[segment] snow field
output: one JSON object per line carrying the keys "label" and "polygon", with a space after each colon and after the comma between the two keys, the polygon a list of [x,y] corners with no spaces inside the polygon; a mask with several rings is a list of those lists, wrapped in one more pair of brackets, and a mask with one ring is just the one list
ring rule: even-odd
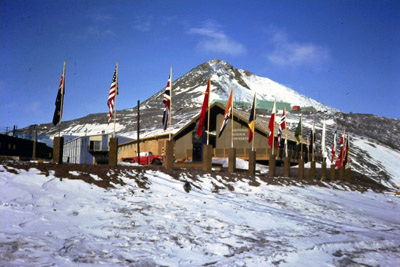
{"label": "snow field", "polygon": [[[218,175],[215,179],[208,175],[190,178],[185,173],[174,179],[161,171],[129,172],[140,180],[147,180],[149,189],[139,188],[134,180],[125,175],[119,177],[126,185],[106,190],[79,180],[59,179],[52,172],[47,178],[34,168],[27,171],[15,169],[15,173],[7,172],[4,166],[0,165],[0,208],[1,218],[0,265],[44,265],[55,264],[60,266],[83,265],[143,265],[196,266],[213,263],[219,266],[268,266],[276,264],[280,266],[340,265],[346,262],[362,265],[398,266],[400,255],[400,212],[400,198],[370,191],[363,193],[312,186],[289,186],[269,185],[256,178],[260,186],[249,186],[246,181],[229,182],[235,190],[220,189],[215,194],[215,186],[223,186],[224,177]],[[192,190],[187,194],[182,187],[185,180],[192,184]]]}

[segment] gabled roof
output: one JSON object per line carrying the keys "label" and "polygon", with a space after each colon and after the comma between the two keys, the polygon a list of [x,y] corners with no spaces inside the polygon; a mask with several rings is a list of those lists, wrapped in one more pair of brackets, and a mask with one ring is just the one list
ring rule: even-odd
{"label": "gabled roof", "polygon": [[[269,121],[265,119],[256,116],[255,126],[255,130],[267,136],[270,131],[268,127]],[[238,120],[246,124],[250,123],[248,120],[250,114],[247,112],[233,108],[233,116]],[[177,132],[173,136],[174,138],[180,134],[184,131],[189,127],[196,123],[200,116],[200,113],[196,116],[188,123]],[[286,138],[286,134],[289,141],[296,141],[295,133],[288,130],[286,128],[283,132],[283,138]],[[210,110],[219,109],[223,112],[225,111],[225,105],[218,102],[216,102],[211,105]],[[279,131],[279,124],[275,122],[274,136],[277,136]],[[301,141],[303,144],[307,143],[306,139],[302,136]]]}

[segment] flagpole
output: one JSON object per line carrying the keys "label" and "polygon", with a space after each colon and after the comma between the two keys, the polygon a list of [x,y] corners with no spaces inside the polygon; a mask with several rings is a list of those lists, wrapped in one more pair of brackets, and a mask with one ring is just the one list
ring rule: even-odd
{"label": "flagpole", "polygon": [[313,115],[313,123],[312,138],[312,161],[314,161],[314,152],[315,136],[315,112]]}
{"label": "flagpole", "polygon": [[255,130],[256,126],[255,128],[256,118],[256,93],[254,96],[254,111],[253,116],[254,124],[254,128],[252,142],[252,151],[254,151],[254,144],[255,140],[254,142],[255,136]]}
{"label": "flagpole", "polygon": [[[284,106],[285,119],[284,123],[286,132],[285,135],[285,139],[284,143],[285,151],[284,150],[285,154],[285,157],[289,156],[287,154],[287,137],[286,122],[286,107]],[[282,130],[282,136],[283,134],[283,128]]]}
{"label": "flagpole", "polygon": [[301,159],[303,159],[303,146],[301,142],[302,134],[303,130],[302,123],[302,112],[301,115],[300,122],[301,120],[300,129],[300,139],[299,137],[300,141],[299,139],[301,150]]}
{"label": "flagpole", "polygon": [[233,90],[233,85],[232,87],[232,112],[231,116],[232,114],[231,122],[232,120],[231,125],[231,148],[233,148],[233,131],[234,123],[233,125],[234,115],[234,99],[233,95],[234,91]]}
{"label": "flagpole", "polygon": [[208,110],[207,114],[208,112],[207,131],[207,145],[209,145],[209,133],[210,117],[210,104],[211,90],[211,76],[208,81],[207,87],[208,86],[210,86],[209,88],[208,103]]}
{"label": "flagpole", "polygon": [[[272,131],[272,155],[274,155],[274,151],[275,153],[274,148],[275,144],[274,139],[275,123],[275,114],[274,117]],[[275,113],[276,115],[276,98],[274,101]],[[274,113],[274,110],[273,111]],[[272,117],[272,114],[271,115]]]}
{"label": "flagpole", "polygon": [[170,111],[169,118],[169,141],[171,141],[171,137],[172,133],[171,135],[172,129],[171,125],[172,119],[172,66],[171,64],[170,71],[170,100],[169,113]]}
{"label": "flagpole", "polygon": [[285,139],[285,157],[288,157],[288,153],[287,142],[287,135],[288,135],[286,130]]}
{"label": "flagpole", "polygon": [[60,113],[59,130],[59,138],[61,135],[61,122],[62,118],[63,104],[64,93],[65,79],[66,60],[64,60],[63,72],[62,77],[62,85],[61,96]]}
{"label": "flagpole", "polygon": [[347,141],[346,150],[349,150],[347,151],[346,152],[347,161],[346,163],[349,169],[350,167],[350,147],[349,149],[350,143],[350,135],[348,131],[347,136]]}
{"label": "flagpole", "polygon": [[117,136],[116,135],[116,123],[117,103],[118,87],[118,61],[117,59],[116,66],[116,88],[115,92],[114,107],[114,126],[113,137]]}

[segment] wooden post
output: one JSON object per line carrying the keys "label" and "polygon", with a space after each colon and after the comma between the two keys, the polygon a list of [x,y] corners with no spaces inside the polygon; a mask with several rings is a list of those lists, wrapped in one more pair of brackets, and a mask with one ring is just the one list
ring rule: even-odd
{"label": "wooden post", "polygon": [[326,179],[326,162],[323,158],[323,161],[321,165],[321,181],[327,180]]}
{"label": "wooden post", "polygon": [[212,167],[212,152],[213,150],[212,145],[203,145],[203,170],[206,171],[210,172]]}
{"label": "wooden post", "polygon": [[109,156],[108,154],[109,161],[109,165],[112,166],[117,166],[117,162],[118,148],[118,140],[115,136],[114,138],[110,138],[109,143]]}
{"label": "wooden post", "polygon": [[174,165],[174,141],[172,140],[167,140],[166,143],[165,156],[164,163],[164,167],[167,169],[173,169]]}
{"label": "wooden post", "polygon": [[273,151],[273,149],[272,149],[269,159],[269,177],[273,178],[274,176],[275,178],[276,168],[276,156]]}
{"label": "wooden post", "polygon": [[303,161],[302,156],[298,161],[298,178],[300,179],[304,179],[304,159]]}
{"label": "wooden post", "polygon": [[308,178],[311,179],[315,179],[316,177],[315,173],[316,165],[315,161],[311,161],[310,164],[310,168],[308,174]]}
{"label": "wooden post", "polygon": [[288,157],[284,157],[284,161],[283,174],[284,177],[290,177],[290,158]]}
{"label": "wooden post", "polygon": [[339,170],[339,178],[341,181],[345,181],[345,168],[342,166]]}
{"label": "wooden post", "polygon": [[63,147],[64,139],[63,137],[54,137],[53,150],[53,163],[60,164],[62,164],[63,151]]}
{"label": "wooden post", "polygon": [[331,164],[330,169],[330,181],[335,181],[336,179],[336,172],[335,165],[333,164]]}
{"label": "wooden post", "polygon": [[232,173],[235,172],[236,168],[236,148],[230,148],[228,151],[228,156],[229,160],[228,165],[228,171]]}
{"label": "wooden post", "polygon": [[249,152],[249,164],[248,171],[250,175],[255,175],[256,167],[256,151],[253,150]]}
{"label": "wooden post", "polygon": [[345,171],[345,181],[349,183],[351,183],[351,172],[352,174],[351,168],[346,168]]}

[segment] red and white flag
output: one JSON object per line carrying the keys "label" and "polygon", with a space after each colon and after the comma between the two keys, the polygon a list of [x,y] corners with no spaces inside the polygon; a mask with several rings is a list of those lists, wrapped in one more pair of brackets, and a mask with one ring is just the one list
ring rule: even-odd
{"label": "red and white flag", "polygon": [[340,141],[340,154],[337,160],[336,161],[336,168],[339,169],[343,166],[343,162],[345,154],[345,147],[344,149],[345,141],[345,130],[344,128]]}
{"label": "red and white flag", "polygon": [[275,123],[276,105],[276,101],[274,101],[274,104],[271,116],[269,122],[269,128],[270,132],[269,136],[268,143],[271,148],[273,147],[274,133]]}
{"label": "red and white flag", "polygon": [[118,73],[118,64],[117,62],[114,73],[112,81],[110,88],[109,95],[107,103],[109,110],[109,117],[108,124],[109,124],[112,118],[112,114],[114,107],[115,98],[118,93],[118,77],[117,79]]}
{"label": "red and white flag", "polygon": [[281,119],[279,123],[279,127],[278,136],[276,147],[279,148],[279,146],[282,141],[282,133],[285,128],[286,130],[286,111],[285,107],[284,107]]}
{"label": "red and white flag", "polygon": [[[171,78],[171,74],[168,79],[167,85],[165,89],[163,97],[164,109],[162,121],[163,125],[163,129],[166,130],[168,126],[170,113],[171,107],[171,85],[172,83]],[[172,68],[171,71],[172,73]]]}

